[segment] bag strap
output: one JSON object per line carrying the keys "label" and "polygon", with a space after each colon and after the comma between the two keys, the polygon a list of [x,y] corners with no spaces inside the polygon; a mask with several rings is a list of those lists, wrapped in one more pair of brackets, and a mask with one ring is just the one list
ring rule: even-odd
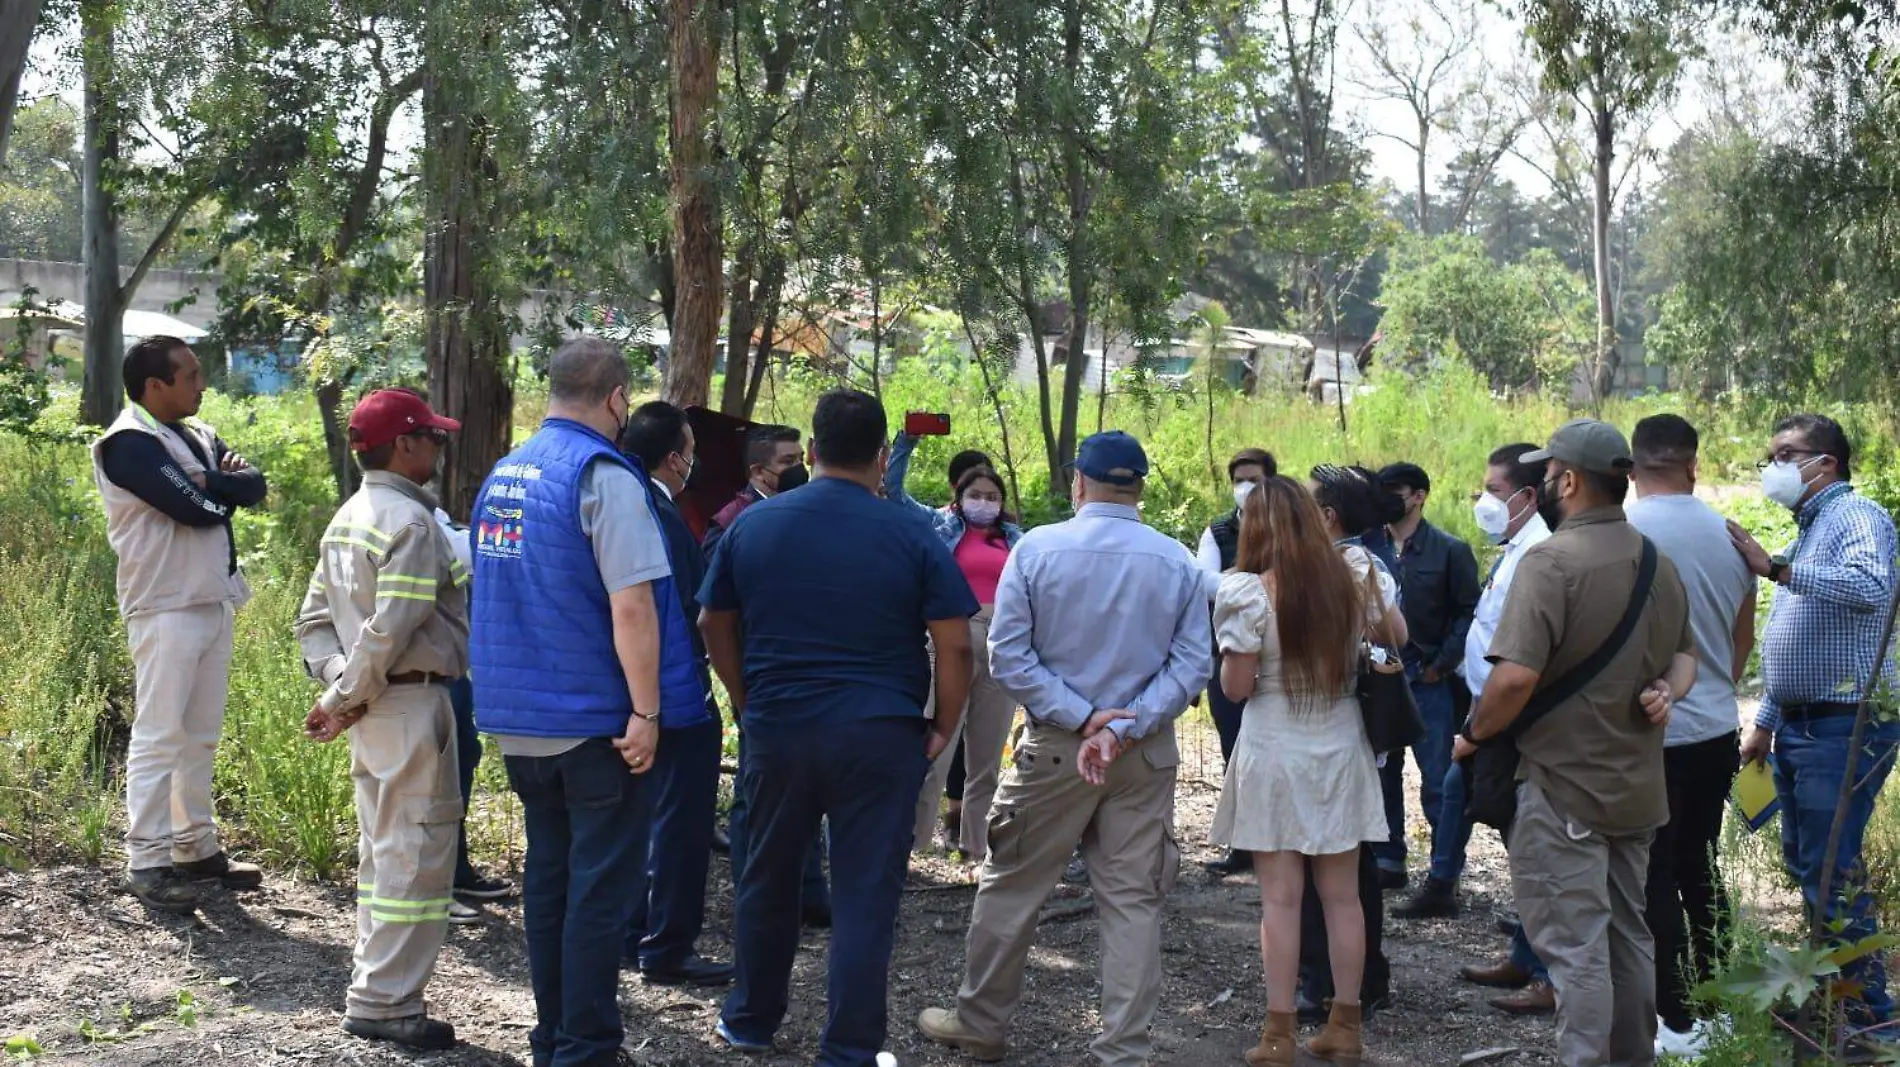
{"label": "bag strap", "polygon": [[1628,642],[1647,602],[1657,570],[1657,549],[1647,537],[1643,537],[1641,561],[1629,603],[1617,626],[1599,648],[1552,683],[1534,693],[1516,720],[1497,736],[1514,739],[1576,693],[1603,671]]}

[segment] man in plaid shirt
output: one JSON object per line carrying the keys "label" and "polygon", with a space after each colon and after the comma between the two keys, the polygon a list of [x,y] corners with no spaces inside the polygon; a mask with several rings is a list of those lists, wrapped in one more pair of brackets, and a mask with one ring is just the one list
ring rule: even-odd
{"label": "man in plaid shirt", "polygon": [[[1873,936],[1878,930],[1861,863],[1863,835],[1900,743],[1895,697],[1896,665],[1891,655],[1875,670],[1895,589],[1896,528],[1889,514],[1850,486],[1851,447],[1838,422],[1821,415],[1794,415],[1777,424],[1768,459],[1761,464],[1764,494],[1794,511],[1799,533],[1788,552],[1771,556],[1754,538],[1731,521],[1730,536],[1752,572],[1777,586],[1762,648],[1763,701],[1741,747],[1744,761],[1762,760],[1773,747],[1785,862],[1801,883],[1808,908],[1822,908],[1843,944]],[[1850,1014],[1862,1026],[1888,1021],[1893,1014],[1881,953],[1874,952],[1843,967],[1844,977],[1861,988]],[[1821,869],[1843,776],[1855,782],[1826,901],[1821,901]],[[1849,751],[1856,713],[1864,696],[1872,705],[1872,717],[1859,752]]]}

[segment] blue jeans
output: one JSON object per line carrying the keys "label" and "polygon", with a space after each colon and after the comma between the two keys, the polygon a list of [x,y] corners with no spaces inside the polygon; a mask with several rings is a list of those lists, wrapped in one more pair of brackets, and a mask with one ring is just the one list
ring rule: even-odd
{"label": "blue jeans", "polygon": [[[1455,720],[1452,684],[1463,684],[1453,676],[1430,683],[1422,681],[1417,666],[1408,666],[1411,689],[1425,726],[1424,736],[1411,748],[1421,774],[1420,803],[1428,823],[1435,832],[1440,818],[1444,777],[1451,762],[1452,742],[1458,726]],[[1403,792],[1404,751],[1387,754],[1386,764],[1381,770],[1381,781],[1390,838],[1371,847],[1382,868],[1403,870],[1406,862],[1405,803]]]}
{"label": "blue jeans", "polygon": [[[450,695],[456,731],[459,787],[465,815],[469,809],[474,778],[483,753],[483,747],[475,725],[472,682],[466,677],[460,677],[450,684]],[[466,817],[460,822],[456,866],[452,884],[459,887],[473,883],[478,878],[469,858]]]}
{"label": "blue jeans", "polygon": [[1430,878],[1454,885],[1462,875],[1473,824],[1466,809],[1467,797],[1466,771],[1463,765],[1454,761],[1449,764],[1442,781],[1439,815],[1434,825],[1430,870]]}
{"label": "blue jeans", "polygon": [[1549,983],[1550,979],[1547,969],[1530,944],[1522,924],[1518,922],[1511,940],[1509,953],[1511,962],[1529,974],[1533,982]]}
{"label": "blue jeans", "polygon": [[[1851,944],[1879,933],[1872,898],[1866,888],[1862,857],[1863,838],[1878,796],[1892,768],[1900,722],[1870,723],[1851,773],[1855,776],[1827,901],[1820,900],[1820,880],[1838,792],[1849,765],[1852,715],[1783,723],[1775,737],[1775,776],[1779,799],[1784,861],[1801,885],[1808,909],[1822,908],[1837,943]],[[1887,990],[1883,954],[1876,951],[1844,966],[1842,977],[1861,986],[1859,1010],[1852,1012],[1858,1021],[1883,1022],[1892,1017],[1894,1004]]]}
{"label": "blue jeans", "polygon": [[[735,781],[734,796],[728,814],[729,859],[732,883],[736,894],[751,850],[748,834],[747,801],[745,791],[738,786],[745,772],[746,748],[744,736],[741,732],[738,748],[739,779]],[[830,889],[824,873],[825,834],[821,833],[814,838],[805,860],[800,889],[802,902],[828,910],[831,904]]]}
{"label": "blue jeans", "polygon": [[717,718],[692,726],[662,729],[653,767],[646,775],[652,813],[645,875],[633,895],[633,912],[623,953],[643,970],[664,971],[680,968],[693,954],[704,923],[706,889],[716,811],[722,727]]}
{"label": "blue jeans", "polygon": [[926,721],[920,717],[873,719],[830,728],[748,729],[741,787],[756,821],[750,828],[750,854],[737,888],[735,907],[736,981],[721,1014],[731,1034],[747,1042],[768,1043],[784,1019],[789,1004],[789,981],[799,940],[799,880],[821,820],[828,819],[837,847],[833,854],[834,925],[828,963],[828,1018],[820,1043],[817,1067],[872,1067],[887,1038],[887,985],[911,843],[915,802],[929,764],[924,755]]}
{"label": "blue jeans", "polygon": [[626,936],[632,900],[629,888],[639,883],[649,834],[644,776],[634,776],[609,740],[597,737],[555,757],[505,757],[510,783],[522,802],[527,842],[523,879],[524,924],[538,1023],[529,1034],[534,1067],[597,1067],[611,1063],[625,1036],[618,1002],[620,953],[606,946],[619,946]]}

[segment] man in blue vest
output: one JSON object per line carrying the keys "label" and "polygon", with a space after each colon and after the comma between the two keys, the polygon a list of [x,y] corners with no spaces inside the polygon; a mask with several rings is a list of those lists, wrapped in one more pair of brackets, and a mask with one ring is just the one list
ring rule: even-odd
{"label": "man in blue vest", "polygon": [[[829,964],[829,1014],[816,1063],[823,1067],[872,1067],[887,1035],[887,982],[912,834],[913,809],[929,762],[954,738],[974,665],[967,620],[979,607],[953,558],[924,516],[876,494],[886,462],[886,420],[876,398],[846,389],[821,396],[814,412],[816,468],[811,484],[750,506],[721,538],[699,596],[706,650],[743,722],[746,749],[741,786],[754,817],[749,832],[750,857],[736,889],[736,980],[717,1030],[727,1045],[749,1052],[767,1052],[788,1008],[789,979],[798,943],[799,881],[805,855],[823,819],[831,825],[834,927]],[[936,720],[922,717],[932,673],[924,644],[927,632],[936,649]]]}
{"label": "man in blue vest", "polygon": [[[625,954],[648,984],[714,986],[730,983],[734,967],[702,959],[694,947],[703,927],[707,878],[716,816],[722,729],[698,632],[694,626],[695,666],[709,695],[699,714],[662,722],[661,738],[650,780],[652,819],[646,880],[636,898]],[[673,501],[691,476],[696,460],[696,438],[683,410],[665,401],[653,401],[635,410],[621,442],[626,453],[650,473],[650,500],[674,570],[674,586],[686,617],[698,617],[697,592],[705,567],[699,543]]]}
{"label": "man in blue vest", "polygon": [[471,657],[479,728],[498,737],[511,785],[522,801],[528,846],[523,879],[524,922],[538,1021],[529,1038],[536,1067],[603,1067],[615,1063],[624,1035],[617,999],[620,955],[649,834],[644,774],[652,767],[662,723],[704,714],[705,691],[696,668],[693,644],[648,495],[646,472],[614,446],[629,417],[628,367],[620,350],[594,337],[564,344],[550,363],[548,417],[536,434],[494,467],[473,509],[475,556]]}

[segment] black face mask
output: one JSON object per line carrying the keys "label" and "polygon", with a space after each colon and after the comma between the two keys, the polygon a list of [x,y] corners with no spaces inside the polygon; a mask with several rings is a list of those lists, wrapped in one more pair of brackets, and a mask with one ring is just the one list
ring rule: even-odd
{"label": "black face mask", "polygon": [[1539,513],[1549,528],[1554,531],[1560,526],[1564,518],[1561,502],[1557,497],[1557,482],[1553,480],[1542,483],[1539,489]]}
{"label": "black face mask", "polygon": [[781,493],[787,492],[807,484],[810,480],[808,470],[801,464],[797,464],[782,471],[778,475],[776,492]]}

